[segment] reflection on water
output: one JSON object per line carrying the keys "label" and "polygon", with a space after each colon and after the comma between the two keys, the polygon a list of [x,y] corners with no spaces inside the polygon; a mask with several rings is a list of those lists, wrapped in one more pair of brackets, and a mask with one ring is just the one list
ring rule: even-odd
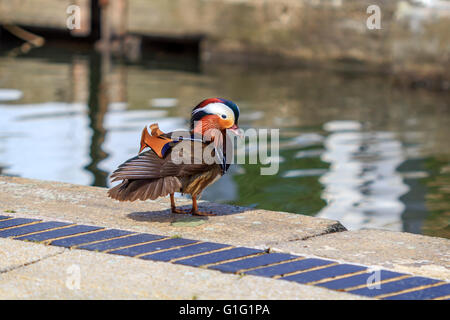
{"label": "reflection on water", "polygon": [[0,104],[0,167],[3,167],[3,174],[10,174],[33,178],[77,183],[90,185],[93,179],[91,173],[82,169],[90,163],[89,151],[91,135],[86,105],[48,102],[36,104],[14,105]]}
{"label": "reflection on water", "polygon": [[232,167],[231,172],[205,191],[204,199],[254,207],[313,215],[341,221],[348,229],[379,228],[450,237],[450,147],[447,140],[450,132],[449,107],[444,96],[428,92],[400,91],[392,88],[386,79],[295,70],[257,70],[234,67],[209,67],[202,71],[188,66],[183,70],[153,68],[156,63],[149,62],[138,65],[126,65],[95,54],[41,53],[37,49],[32,56],[17,58],[0,57],[0,109],[0,173],[47,180],[62,181],[86,185],[109,186],[108,176],[121,162],[137,154],[141,129],[149,123],[158,122],[164,132],[186,127],[191,107],[204,97],[221,96],[231,98],[241,106],[240,126],[244,128],[280,128],[280,156],[277,160],[281,169],[276,176],[261,176],[259,166],[246,164]]}
{"label": "reflection on water", "polygon": [[370,227],[387,228],[402,231],[401,218],[405,205],[398,199],[409,190],[401,176],[395,169],[405,160],[402,150],[402,145],[391,132],[381,132],[377,131],[363,132],[362,127],[358,122],[350,121],[335,121],[324,125],[330,133],[325,142],[326,152],[322,154],[321,160],[331,163],[329,171],[321,177],[320,181],[325,187],[322,197],[327,201],[327,205],[317,215],[326,218],[336,218],[348,228],[353,229],[359,229],[363,227]]}

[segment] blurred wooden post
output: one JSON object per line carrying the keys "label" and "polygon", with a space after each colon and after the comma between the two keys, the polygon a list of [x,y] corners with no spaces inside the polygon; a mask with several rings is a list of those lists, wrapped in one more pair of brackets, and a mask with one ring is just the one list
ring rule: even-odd
{"label": "blurred wooden post", "polygon": [[110,22],[112,30],[114,36],[122,38],[126,35],[127,31],[127,24],[128,0],[115,0],[110,3],[110,9],[109,13],[111,18]]}
{"label": "blurred wooden post", "polygon": [[69,102],[84,103],[88,100],[89,86],[88,79],[89,81],[89,61],[84,58],[75,55],[72,60],[70,73],[71,85],[71,96]]}
{"label": "blurred wooden post", "polygon": [[102,51],[113,51],[117,53],[123,53],[123,43],[127,34],[127,20],[128,0],[99,0],[101,12],[100,36],[100,40],[96,47]]}
{"label": "blurred wooden post", "polygon": [[91,0],[90,3],[90,31],[91,29],[90,37],[94,40],[99,40],[101,35],[100,33],[101,23],[101,9],[100,0]]}
{"label": "blurred wooden post", "polygon": [[100,37],[102,51],[110,51],[111,35],[111,26],[110,22],[111,16],[110,12],[111,6],[111,2],[108,0],[100,0],[101,16],[100,33],[101,39]]}
{"label": "blurred wooden post", "polygon": [[91,161],[85,168],[92,173],[93,177],[92,185],[97,186],[107,186],[107,181],[108,173],[98,167],[100,162],[108,157],[108,154],[102,148],[106,133],[104,126],[104,118],[108,109],[109,101],[108,93],[109,91],[107,79],[104,78],[105,74],[104,65],[105,67],[105,56],[102,54],[95,53],[90,55],[89,64],[89,86],[88,109],[89,126],[92,131],[91,143],[89,152]]}

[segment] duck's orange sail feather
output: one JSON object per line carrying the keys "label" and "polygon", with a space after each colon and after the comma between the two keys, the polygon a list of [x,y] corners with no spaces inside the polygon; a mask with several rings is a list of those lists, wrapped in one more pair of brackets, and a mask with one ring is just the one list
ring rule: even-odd
{"label": "duck's orange sail feather", "polygon": [[160,158],[164,157],[165,150],[167,149],[166,145],[167,145],[174,140],[167,137],[162,136],[164,133],[159,128],[157,123],[150,125],[151,136],[146,128],[143,129],[141,137],[141,145],[139,153],[146,147],[150,147]]}

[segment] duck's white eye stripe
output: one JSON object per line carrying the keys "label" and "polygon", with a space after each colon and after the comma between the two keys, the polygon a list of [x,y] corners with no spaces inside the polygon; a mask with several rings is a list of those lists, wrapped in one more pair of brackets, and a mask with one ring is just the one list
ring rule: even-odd
{"label": "duck's white eye stripe", "polygon": [[221,117],[225,114],[228,119],[232,119],[234,122],[234,114],[232,109],[226,105],[222,103],[211,103],[202,108],[197,109],[192,112],[192,116],[199,112],[203,111],[209,114],[215,114]]}

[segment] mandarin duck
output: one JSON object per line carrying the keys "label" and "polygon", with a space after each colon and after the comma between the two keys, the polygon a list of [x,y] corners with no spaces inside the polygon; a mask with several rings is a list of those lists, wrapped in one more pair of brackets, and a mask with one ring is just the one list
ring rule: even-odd
{"label": "mandarin duck", "polygon": [[[227,140],[230,144],[230,137],[226,135],[228,130],[236,135],[240,135],[238,126],[239,110],[238,106],[231,101],[220,98],[205,99],[192,109],[189,131],[176,131],[164,134],[155,123],[142,131],[139,154],[120,165],[111,175],[112,182],[117,181],[123,181],[108,191],[108,196],[119,201],[152,200],[170,195],[171,209],[172,213],[190,213],[194,215],[215,215],[210,212],[203,212],[198,210],[197,201],[204,189],[219,179],[228,169],[233,156],[232,149],[227,153]],[[192,210],[183,210],[176,207],[174,196],[175,191],[191,195],[192,201]],[[215,161],[206,158],[205,154],[210,154]]]}

